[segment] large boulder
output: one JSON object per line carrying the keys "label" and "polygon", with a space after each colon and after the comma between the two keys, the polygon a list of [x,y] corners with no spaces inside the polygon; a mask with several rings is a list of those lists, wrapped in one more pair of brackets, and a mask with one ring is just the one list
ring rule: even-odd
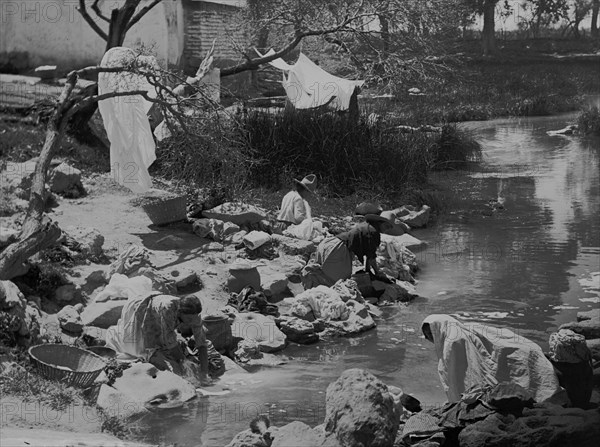
{"label": "large boulder", "polygon": [[105,239],[103,235],[95,228],[90,228],[74,226],[67,226],[64,230],[67,234],[79,244],[79,249],[83,257],[97,257],[103,254],[103,246]]}
{"label": "large boulder", "polygon": [[513,415],[503,416],[498,413],[489,416],[483,420],[467,426],[459,435],[459,442],[461,447],[502,447],[506,446],[517,447],[570,447],[595,446],[600,438],[600,415],[597,410],[584,410],[576,408],[570,408],[566,409],[556,405],[544,404],[532,409],[524,409],[522,417],[516,419]]}
{"label": "large boulder", "polygon": [[15,229],[5,227],[0,225],[0,249],[4,248],[14,242],[18,239],[19,231]]}
{"label": "large boulder", "polygon": [[195,386],[181,377],[169,371],[161,371],[151,364],[145,363],[136,363],[124,371],[121,377],[117,378],[112,386],[103,383],[100,389],[97,402],[98,406],[109,413],[115,409],[119,409],[119,418],[124,419],[135,415],[142,414],[154,409],[163,408],[174,408],[183,406],[184,402],[188,401],[196,396]]}
{"label": "large boulder", "polygon": [[569,329],[578,334],[583,335],[587,339],[595,339],[600,338],[600,319],[591,319],[577,322],[572,322],[561,325],[559,329]]}
{"label": "large boulder", "polygon": [[292,342],[300,344],[310,344],[318,341],[319,337],[315,329],[315,326],[310,322],[296,317],[282,316],[276,321],[279,328],[286,336]]}
{"label": "large boulder", "polygon": [[83,324],[79,312],[72,306],[68,305],[63,308],[57,315],[58,321],[62,329],[72,333],[81,333],[83,329]]}
{"label": "large boulder", "polygon": [[78,197],[86,193],[81,181],[81,171],[64,162],[63,162],[51,171],[48,182],[52,192],[71,197]]}
{"label": "large boulder", "polygon": [[111,326],[116,325],[121,316],[122,310],[127,301],[128,300],[111,300],[104,302],[94,302],[89,304],[84,310],[81,315],[81,319],[84,325],[107,329]]}
{"label": "large boulder", "polygon": [[393,445],[398,429],[399,421],[396,415],[394,400],[386,385],[374,376],[363,369],[351,369],[343,372],[339,379],[328,386],[326,393],[326,408],[325,427],[326,431],[334,434],[342,446],[352,447],[388,447]]}
{"label": "large boulder", "polygon": [[317,246],[314,242],[298,239],[276,234],[271,235],[271,240],[278,246],[279,250],[285,254],[293,256],[300,255],[304,256],[308,256],[316,251]]}
{"label": "large boulder", "polygon": [[255,224],[268,217],[266,211],[254,206],[237,202],[228,202],[211,209],[212,210],[203,211],[202,214],[205,218],[221,220],[221,221],[234,223],[239,226]]}
{"label": "large boulder", "polygon": [[75,300],[79,297],[80,291],[76,285],[72,284],[67,284],[58,287],[54,292],[54,298],[56,302],[64,304],[65,303],[69,303]]}
{"label": "large boulder", "polygon": [[288,288],[288,279],[285,272],[281,272],[270,270],[265,271],[259,267],[259,271],[261,280],[261,287],[263,291],[267,297],[271,297],[279,295],[285,292]]}
{"label": "large boulder", "polygon": [[237,313],[231,326],[233,337],[256,342],[262,352],[275,352],[283,349],[286,344],[286,335],[278,329],[274,320],[261,314],[252,312]]}

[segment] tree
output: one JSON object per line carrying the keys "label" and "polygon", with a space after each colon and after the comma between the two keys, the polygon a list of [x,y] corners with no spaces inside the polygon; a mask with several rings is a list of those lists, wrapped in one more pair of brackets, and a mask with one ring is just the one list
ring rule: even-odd
{"label": "tree", "polygon": [[573,0],[571,6],[572,15],[568,18],[568,22],[565,28],[564,32],[570,31],[573,35],[575,39],[580,39],[579,25],[588,14],[592,8],[592,0]]}
{"label": "tree", "polygon": [[567,0],[529,0],[523,6],[531,10],[531,17],[528,23],[529,27],[532,31],[534,37],[539,37],[542,29],[560,21],[562,19],[567,17],[569,8]]}
{"label": "tree", "polygon": [[[79,0],[79,4],[78,11],[89,25],[102,39],[106,41],[106,47],[105,51],[115,47],[122,46],[128,31],[144,17],[149,12],[163,0],[152,0],[146,6],[139,8],[143,0],[124,0],[121,6],[110,10],[110,18],[100,9],[99,0],[89,0],[86,4],[86,0]],[[87,5],[91,3],[90,8],[96,16],[96,21],[90,16]],[[97,22],[103,22],[108,23],[108,31],[104,30]],[[118,6],[119,2],[114,5]]]}
{"label": "tree", "polygon": [[592,0],[592,4],[591,25],[591,33],[593,37],[597,37],[599,36],[598,25],[598,18],[600,7],[600,0]]}

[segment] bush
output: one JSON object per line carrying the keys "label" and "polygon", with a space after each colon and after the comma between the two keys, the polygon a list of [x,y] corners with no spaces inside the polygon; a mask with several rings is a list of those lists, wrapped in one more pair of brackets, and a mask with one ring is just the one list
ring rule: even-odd
{"label": "bush", "polygon": [[433,149],[433,169],[447,169],[464,168],[468,163],[481,161],[481,145],[465,130],[461,129],[455,124],[447,124],[442,127],[442,131]]}
{"label": "bush", "polygon": [[579,131],[584,134],[600,135],[600,109],[596,106],[591,106],[581,111],[577,119],[577,123]]}

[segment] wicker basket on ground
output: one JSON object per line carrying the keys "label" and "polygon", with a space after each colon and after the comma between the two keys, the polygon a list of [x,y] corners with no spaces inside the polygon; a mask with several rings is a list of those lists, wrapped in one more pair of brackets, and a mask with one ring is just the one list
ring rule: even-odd
{"label": "wicker basket on ground", "polygon": [[69,385],[81,387],[85,388],[91,386],[94,381],[106,365],[105,361],[97,355],[89,351],[72,346],[57,344],[44,344],[31,347],[28,351],[33,364],[45,378],[62,381]]}

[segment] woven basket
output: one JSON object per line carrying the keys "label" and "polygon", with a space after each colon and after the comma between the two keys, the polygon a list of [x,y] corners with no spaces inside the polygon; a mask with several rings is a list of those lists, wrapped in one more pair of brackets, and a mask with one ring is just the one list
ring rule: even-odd
{"label": "woven basket", "polygon": [[102,358],[91,352],[76,347],[59,344],[45,344],[32,347],[28,351],[33,364],[45,378],[62,381],[72,386],[76,386],[85,388],[90,386],[102,371],[106,364]]}
{"label": "woven basket", "polygon": [[154,225],[161,225],[183,220],[187,218],[186,209],[186,196],[180,196],[172,199],[167,199],[142,206],[142,207]]}

